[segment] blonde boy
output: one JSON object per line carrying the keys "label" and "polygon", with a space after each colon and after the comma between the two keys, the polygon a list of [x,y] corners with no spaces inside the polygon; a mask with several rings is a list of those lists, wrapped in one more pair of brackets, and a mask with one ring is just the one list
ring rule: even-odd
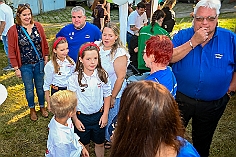
{"label": "blonde boy", "polygon": [[45,156],[48,157],[80,157],[80,154],[85,157],[89,157],[89,153],[83,145],[79,140],[79,136],[78,135],[74,133],[74,126],[72,122],[71,118],[76,112],[77,101],[77,97],[75,93],[71,91],[67,90],[61,90],[63,91],[59,91],[51,96],[51,110],[54,115],[50,122],[48,126],[49,130],[49,132],[47,144],[47,150]]}

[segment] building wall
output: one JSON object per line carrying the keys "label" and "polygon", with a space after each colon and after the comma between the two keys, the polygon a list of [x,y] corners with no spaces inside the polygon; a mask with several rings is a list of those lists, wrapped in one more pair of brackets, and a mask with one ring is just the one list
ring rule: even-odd
{"label": "building wall", "polygon": [[13,4],[14,8],[17,8],[18,6],[18,4],[24,4],[26,3],[30,4],[30,7],[32,10],[33,15],[37,15],[43,12],[46,12],[54,10],[61,9],[66,7],[66,0],[10,0]]}
{"label": "building wall", "polygon": [[47,12],[48,11],[61,9],[66,7],[66,0],[41,0],[42,2],[43,7],[41,8],[43,8],[43,12]]}

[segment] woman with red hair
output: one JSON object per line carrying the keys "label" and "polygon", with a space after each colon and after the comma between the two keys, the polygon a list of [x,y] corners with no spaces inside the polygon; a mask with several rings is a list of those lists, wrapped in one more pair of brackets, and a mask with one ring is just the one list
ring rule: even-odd
{"label": "woman with red hair", "polygon": [[169,63],[172,57],[173,51],[173,45],[171,41],[168,36],[162,35],[158,35],[156,36],[152,36],[146,43],[146,48],[144,51],[143,59],[144,59],[146,66],[147,67],[151,69],[150,74],[145,80],[151,80],[159,83],[163,85],[169,90],[173,97],[175,97],[177,88],[177,84],[176,79],[174,75],[170,66],[168,66]]}

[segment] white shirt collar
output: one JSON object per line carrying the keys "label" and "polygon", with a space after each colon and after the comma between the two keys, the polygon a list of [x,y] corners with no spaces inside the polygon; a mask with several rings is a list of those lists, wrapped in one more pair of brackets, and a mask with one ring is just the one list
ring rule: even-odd
{"label": "white shirt collar", "polygon": [[86,75],[83,71],[83,74],[86,79],[87,78],[92,77],[96,77],[98,73],[96,68],[91,76]]}
{"label": "white shirt collar", "polygon": [[56,121],[55,116],[53,116],[52,121],[53,122],[49,124],[49,130],[50,128],[50,127],[54,127],[54,126],[58,128],[58,130],[60,130],[67,133],[71,133],[71,128],[74,126],[70,126],[74,124],[70,123],[70,121],[68,118],[67,122],[68,126],[66,126],[62,124],[60,124],[60,123]]}

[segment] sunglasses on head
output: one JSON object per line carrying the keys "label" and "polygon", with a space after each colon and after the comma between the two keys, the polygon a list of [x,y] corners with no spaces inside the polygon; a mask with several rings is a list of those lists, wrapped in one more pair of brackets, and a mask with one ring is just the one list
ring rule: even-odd
{"label": "sunglasses on head", "polygon": [[23,4],[18,4],[18,8],[21,7],[28,7],[29,9],[30,5],[29,3],[25,3]]}

